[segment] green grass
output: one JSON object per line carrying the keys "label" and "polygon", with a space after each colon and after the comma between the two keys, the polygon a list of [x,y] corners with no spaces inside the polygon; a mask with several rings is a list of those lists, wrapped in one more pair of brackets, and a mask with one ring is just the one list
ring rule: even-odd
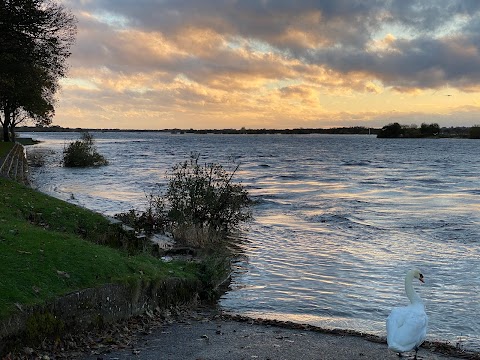
{"label": "green grass", "polygon": [[126,282],[141,278],[155,280],[170,277],[192,278],[198,276],[198,266],[192,263],[175,262],[166,263],[146,254],[130,255],[125,251],[101,245],[111,236],[108,221],[100,215],[48,196],[6,179],[0,179],[0,319],[6,317],[14,312],[18,305],[29,305],[42,303],[72,291],[114,282]]}
{"label": "green grass", "polygon": [[0,141],[0,159],[1,159],[6,156],[12,147],[13,147],[14,143],[10,142],[4,142]]}

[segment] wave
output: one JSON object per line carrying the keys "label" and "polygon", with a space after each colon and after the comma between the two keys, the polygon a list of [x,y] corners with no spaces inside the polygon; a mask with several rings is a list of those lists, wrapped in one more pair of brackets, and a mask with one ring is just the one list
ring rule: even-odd
{"label": "wave", "polygon": [[[345,326],[361,329],[362,316],[372,309],[372,296],[376,298],[373,306],[382,314],[387,314],[392,299],[402,301],[395,295],[405,267],[417,264],[444,289],[453,289],[447,298],[444,291],[435,291],[426,302],[431,304],[434,298],[443,301],[442,307],[429,307],[432,323],[442,324],[429,335],[455,342],[451,335],[467,331],[480,333],[478,322],[471,314],[480,312],[478,302],[467,301],[477,297],[480,286],[477,270],[480,265],[478,254],[478,205],[480,169],[473,161],[478,151],[478,143],[456,139],[454,146],[439,152],[439,142],[413,139],[406,142],[382,141],[369,137],[345,137],[339,136],[303,137],[273,136],[251,137],[121,133],[95,134],[101,145],[98,150],[109,159],[114,159],[106,169],[82,171],[66,170],[59,165],[66,134],[31,134],[49,141],[34,147],[55,149],[56,155],[47,157],[44,167],[31,169],[41,185],[56,196],[69,195],[76,185],[75,196],[81,205],[103,212],[126,207],[131,208],[144,199],[143,189],[153,189],[165,172],[178,162],[187,160],[192,150],[202,153],[202,161],[225,161],[227,154],[241,154],[245,162],[238,171],[256,204],[252,209],[254,217],[240,246],[243,255],[235,265],[231,291],[224,296],[221,305],[233,310],[250,309],[256,312],[268,307],[280,314],[299,310],[299,316],[318,312],[317,303],[336,304],[338,313],[332,313],[328,321],[346,321],[341,314],[349,317]],[[116,181],[122,190],[102,197],[102,190],[113,188]],[[379,325],[368,323],[368,331],[384,331],[383,321]],[[138,192],[139,199],[135,200],[128,192]],[[325,274],[334,277],[330,283],[325,280]],[[455,304],[462,304],[463,314]],[[480,345],[477,336],[473,344]]]}
{"label": "wave", "polygon": [[347,166],[369,166],[373,163],[369,160],[359,160],[361,161],[355,160],[346,160],[340,165]]}

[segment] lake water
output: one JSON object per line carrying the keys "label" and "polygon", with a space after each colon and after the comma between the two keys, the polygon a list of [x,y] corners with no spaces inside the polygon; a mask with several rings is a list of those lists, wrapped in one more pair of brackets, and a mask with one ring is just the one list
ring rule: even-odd
{"label": "lake water", "polygon": [[312,135],[207,135],[128,132],[124,133],[93,133],[98,149],[111,163],[107,167],[84,169],[65,169],[60,164],[64,145],[80,136],[75,133],[47,133],[23,134],[46,142],[27,148],[30,156],[40,151],[46,154],[44,167],[30,168],[34,186],[46,193],[106,214],[113,214],[135,208],[145,208],[145,196],[158,190],[159,184],[165,184],[165,174],[174,164],[187,159],[192,152],[200,152],[202,161],[222,163],[228,170],[234,167],[232,160],[241,165],[236,180],[242,182],[258,204],[253,208],[254,220],[241,234],[243,255],[235,264],[231,288],[219,301],[226,311],[259,317],[265,317],[385,335],[385,320],[391,308],[407,304],[403,289],[404,275],[411,267],[420,267],[426,279],[425,285],[415,284],[417,291],[424,300],[429,318],[428,339],[447,341],[480,352],[480,163],[478,159],[480,141],[464,139],[378,139],[373,136]]}

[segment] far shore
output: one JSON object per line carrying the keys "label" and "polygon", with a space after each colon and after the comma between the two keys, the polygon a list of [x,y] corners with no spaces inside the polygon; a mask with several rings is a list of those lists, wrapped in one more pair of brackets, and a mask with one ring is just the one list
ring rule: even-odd
{"label": "far shore", "polygon": [[176,128],[164,129],[130,129],[108,128],[73,128],[57,126],[42,127],[28,126],[23,126],[16,129],[17,133],[28,132],[128,132],[151,133],[168,133],[177,135],[188,134],[215,134],[238,135],[319,135],[361,135],[388,138],[400,138],[404,139],[413,138],[425,139],[438,138],[477,138],[477,133],[472,137],[471,129],[478,127],[459,126],[439,128],[438,132],[434,134],[422,134],[418,128],[413,129],[409,127],[398,136],[382,136],[383,131],[387,126],[381,128],[360,126],[325,128],[298,128],[276,129],[248,129],[244,128],[238,129],[231,128],[223,129],[180,129]]}
{"label": "far shore", "polygon": [[33,127],[25,126],[16,128],[18,133],[25,132],[132,132],[184,134],[332,134],[375,135],[381,130],[377,128],[369,128],[361,126],[349,127],[341,127],[324,129],[322,128],[305,128],[283,129],[202,129],[180,129],[176,128],[166,129],[129,129],[107,128],[73,128],[56,126],[46,127]]}

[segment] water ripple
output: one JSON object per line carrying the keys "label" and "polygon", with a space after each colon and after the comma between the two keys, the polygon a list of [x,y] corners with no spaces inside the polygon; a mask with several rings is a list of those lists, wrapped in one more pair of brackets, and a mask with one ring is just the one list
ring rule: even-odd
{"label": "water ripple", "polygon": [[392,307],[406,304],[403,286],[404,273],[412,266],[422,268],[427,284],[414,286],[425,301],[430,320],[428,338],[453,342],[461,341],[464,347],[480,350],[480,325],[475,315],[480,313],[480,251],[479,246],[480,208],[478,204],[480,169],[477,165],[478,143],[464,139],[405,139],[394,141],[365,136],[244,136],[175,135],[152,133],[95,133],[99,150],[112,164],[102,169],[65,169],[60,166],[61,151],[68,140],[76,138],[76,134],[52,134],[28,134],[45,142],[29,149],[52,150],[44,168],[31,169],[35,185],[41,190],[67,200],[74,196],[76,203],[101,212],[114,213],[145,206],[145,195],[158,189],[159,184],[165,184],[164,174],[174,164],[187,158],[192,151],[201,153],[202,161],[217,162],[229,167],[232,158],[242,162],[238,176],[256,200],[253,222],[241,236],[240,253],[233,267],[234,272],[230,290],[222,297],[220,304],[224,309],[249,315],[311,323],[318,326],[344,328],[384,335],[385,319]]}

